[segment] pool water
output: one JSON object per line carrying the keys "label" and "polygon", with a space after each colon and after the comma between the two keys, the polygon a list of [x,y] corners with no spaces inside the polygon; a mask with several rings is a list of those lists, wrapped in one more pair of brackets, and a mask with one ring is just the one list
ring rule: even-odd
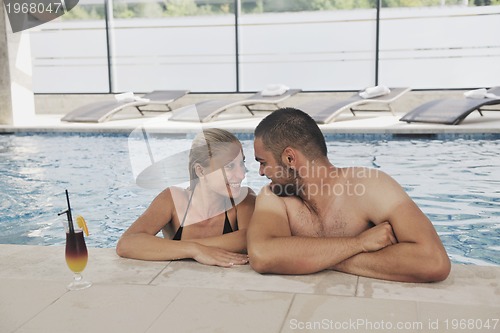
{"label": "pool water", "polygon": [[[140,188],[136,185],[129,150],[129,139],[128,135],[92,134],[25,134],[21,135],[0,135],[0,244],[62,245],[65,241],[65,233],[58,213],[66,208],[64,190],[68,188],[74,215],[81,214],[86,218],[91,234],[87,239],[87,245],[94,247],[114,247],[121,234],[146,208],[160,190]],[[432,221],[453,262],[483,265],[500,265],[500,139],[462,139],[437,140],[429,139],[391,139],[333,138],[327,140],[330,160],[338,166],[363,166],[381,169],[396,179]],[[268,180],[258,175],[258,163],[254,160],[252,139],[242,139],[248,170],[246,184],[257,192]],[[157,146],[189,148],[192,139],[185,136],[153,138]]]}

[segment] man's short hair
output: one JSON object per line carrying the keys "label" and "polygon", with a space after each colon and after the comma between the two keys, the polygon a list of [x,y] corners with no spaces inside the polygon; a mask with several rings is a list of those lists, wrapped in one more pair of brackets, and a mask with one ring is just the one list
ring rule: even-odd
{"label": "man's short hair", "polygon": [[300,110],[293,108],[282,108],[272,112],[262,120],[256,128],[254,134],[255,138],[260,138],[266,148],[272,152],[277,161],[281,161],[281,155],[286,147],[291,147],[300,151],[311,160],[327,156],[327,148],[323,134],[314,120],[306,113]]}

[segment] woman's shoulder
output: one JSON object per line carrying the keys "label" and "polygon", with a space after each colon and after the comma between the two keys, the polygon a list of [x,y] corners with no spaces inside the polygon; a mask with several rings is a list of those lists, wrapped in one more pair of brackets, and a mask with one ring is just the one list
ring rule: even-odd
{"label": "woman's shoulder", "polygon": [[244,190],[245,196],[238,205],[248,206],[252,206],[253,207],[255,205],[256,195],[254,191],[249,187],[242,187],[242,190]]}
{"label": "woman's shoulder", "polygon": [[169,192],[171,196],[172,195],[179,194],[184,194],[184,195],[188,193],[188,189],[179,187],[177,186],[170,186],[163,191],[165,192]]}
{"label": "woman's shoulder", "polygon": [[246,195],[254,196],[255,198],[256,194],[255,192],[252,188],[245,186],[241,188],[248,190],[246,191],[248,191],[248,194]]}
{"label": "woman's shoulder", "polygon": [[177,200],[181,198],[188,197],[189,193],[188,189],[183,188],[175,186],[172,186],[165,189],[161,192],[158,194],[157,199],[158,197],[161,201],[166,200],[170,202],[174,200],[174,199],[178,199]]}

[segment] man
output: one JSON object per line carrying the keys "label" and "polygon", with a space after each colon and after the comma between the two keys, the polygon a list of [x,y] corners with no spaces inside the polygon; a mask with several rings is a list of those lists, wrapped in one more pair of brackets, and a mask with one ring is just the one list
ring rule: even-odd
{"label": "man", "polygon": [[259,174],[271,179],[271,184],[263,188],[257,197],[255,210],[247,234],[250,265],[259,273],[306,274],[328,269],[374,278],[408,282],[428,282],[445,280],[450,270],[450,260],[432,224],[397,182],[382,171],[361,167],[337,168],[328,160],[326,144],[322,132],[311,117],[298,109],[286,108],[275,111],[261,121],[255,130],[255,158],[260,163]]}

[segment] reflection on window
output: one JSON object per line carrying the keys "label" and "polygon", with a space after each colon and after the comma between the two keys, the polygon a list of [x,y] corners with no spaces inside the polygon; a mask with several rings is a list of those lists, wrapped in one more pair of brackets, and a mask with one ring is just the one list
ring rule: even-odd
{"label": "reflection on window", "polygon": [[[293,12],[312,11],[335,10],[342,10],[363,9],[376,8],[378,0],[296,0],[292,1],[288,0],[241,0],[241,12],[245,14],[272,12]],[[381,0],[381,7],[386,8],[417,7],[456,6],[473,6],[500,5],[500,0]]]}
{"label": "reflection on window", "polygon": [[113,2],[113,10],[115,18],[155,18],[168,17],[191,16],[213,15],[230,14],[234,14],[234,1],[230,0],[166,0],[162,1],[152,0],[117,0]]}
{"label": "reflection on window", "polygon": [[[285,12],[318,11],[327,10],[342,10],[359,9],[376,8],[378,0],[296,0],[292,1],[288,0],[241,0],[241,5],[242,13]],[[500,0],[381,0],[381,7],[386,8],[415,7],[457,6],[479,6],[500,5]]]}
{"label": "reflection on window", "polygon": [[500,0],[382,0],[381,5],[383,7],[422,7],[455,6],[479,6],[500,5]]}
{"label": "reflection on window", "polygon": [[[123,19],[130,18],[152,18],[234,14],[235,0],[165,0],[161,1],[155,0],[114,0],[113,5],[114,17]],[[239,0],[242,14],[254,14],[263,13],[316,11],[331,10],[343,10],[376,8],[377,0],[253,0]],[[381,7],[386,8],[417,7],[460,6],[481,6],[500,5],[500,0],[381,0]],[[104,19],[104,0],[80,0],[78,5],[61,18],[65,20],[97,20]]]}
{"label": "reflection on window", "polygon": [[343,1],[335,0],[296,0],[292,1],[286,0],[241,0],[241,11],[246,14],[272,12],[296,12],[311,11],[334,10],[368,8],[372,8],[376,7],[376,0],[341,0]]}
{"label": "reflection on window", "polygon": [[[113,8],[114,18],[126,19],[129,18],[156,18],[167,17],[190,16],[234,14],[234,0],[165,0],[161,1],[155,0],[116,0],[111,3],[113,3]],[[68,13],[64,15],[64,20],[99,20],[105,18],[104,0],[80,0],[78,5]]]}
{"label": "reflection on window", "polygon": [[104,0],[79,0],[78,4],[70,11],[65,14],[61,18],[64,20],[103,20],[105,17],[104,10],[105,12],[104,4]]}

